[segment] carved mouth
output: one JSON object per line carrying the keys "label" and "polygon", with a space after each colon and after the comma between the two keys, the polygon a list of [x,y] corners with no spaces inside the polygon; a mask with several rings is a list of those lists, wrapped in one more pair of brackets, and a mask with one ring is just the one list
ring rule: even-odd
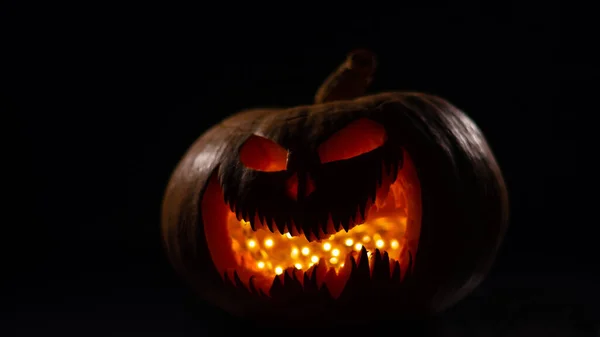
{"label": "carved mouth", "polygon": [[314,277],[318,287],[326,285],[332,297],[337,298],[342,292],[354,269],[368,261],[368,267],[372,275],[375,265],[388,264],[387,277],[406,269],[412,256],[417,253],[421,218],[421,204],[420,187],[416,171],[406,152],[404,159],[397,168],[385,167],[374,198],[370,197],[364,205],[348,206],[349,210],[357,210],[340,219],[329,212],[326,222],[315,224],[298,224],[293,221],[278,222],[271,218],[257,214],[244,216],[242,212],[236,212],[235,206],[223,203],[222,191],[216,178],[208,187],[207,193],[220,194],[220,205],[215,204],[215,198],[203,197],[203,215],[206,238],[215,266],[226,279],[236,279],[248,287],[258,289],[263,293],[273,296],[272,290],[276,283],[282,283],[289,277],[302,285],[307,275]]}

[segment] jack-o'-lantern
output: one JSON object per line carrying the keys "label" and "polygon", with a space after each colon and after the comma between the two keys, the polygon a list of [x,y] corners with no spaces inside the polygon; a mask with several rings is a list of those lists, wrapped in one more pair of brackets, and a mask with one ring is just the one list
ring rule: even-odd
{"label": "jack-o'-lantern", "polygon": [[167,188],[163,206],[163,231],[165,246],[171,261],[203,298],[235,314],[263,320],[267,317],[278,322],[309,319],[313,324],[382,316],[413,317],[441,311],[462,298],[482,280],[496,254],[507,224],[507,195],[500,170],[481,132],[465,114],[443,99],[420,93],[391,92],[362,97],[375,69],[375,59],[371,52],[361,50],[351,53],[344,63],[327,79],[316,95],[315,104],[287,109],[258,109],[239,112],[203,134],[179,163]]}

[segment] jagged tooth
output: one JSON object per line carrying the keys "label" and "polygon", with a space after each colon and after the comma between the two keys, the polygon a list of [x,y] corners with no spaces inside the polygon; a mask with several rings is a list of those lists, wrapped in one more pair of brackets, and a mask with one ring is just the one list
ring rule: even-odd
{"label": "jagged tooth", "polygon": [[299,283],[301,287],[302,285],[303,287],[304,273],[303,271],[299,269],[295,269],[293,273],[292,274],[294,281]]}
{"label": "jagged tooth", "polygon": [[298,227],[294,221],[295,220],[291,219],[291,222],[289,226],[290,234],[293,236],[299,236],[303,233],[298,229]]}
{"label": "jagged tooth", "polygon": [[375,250],[375,254],[372,255],[370,261],[370,265],[372,275],[376,267],[376,264],[379,264],[381,260],[382,256],[380,250],[376,248]]}
{"label": "jagged tooth", "polygon": [[273,230],[272,233],[275,234],[281,234],[278,228],[278,222],[276,222],[278,221],[274,222]]}
{"label": "jagged tooth", "polygon": [[284,286],[288,286],[293,282],[292,273],[293,275],[293,270],[290,270],[295,268],[289,268],[284,271],[283,276],[284,280],[283,281]]}
{"label": "jagged tooth", "polygon": [[380,250],[376,249],[374,254],[371,259],[371,271],[372,279],[377,280],[387,280],[389,277],[389,262],[387,259],[387,254],[382,255]]}
{"label": "jagged tooth", "polygon": [[303,229],[309,232],[313,240],[317,240],[317,241],[321,239],[320,233],[320,226],[316,219],[315,219],[311,217],[309,218],[305,217],[304,220],[303,224],[304,228]]}
{"label": "jagged tooth", "polygon": [[328,236],[328,234],[323,230],[323,226],[321,224],[318,229],[318,239],[321,240],[326,239]]}
{"label": "jagged tooth", "polygon": [[238,221],[244,220],[242,210],[241,208],[236,208],[235,211],[236,217]]}
{"label": "jagged tooth", "polygon": [[328,235],[335,234],[337,231],[334,226],[333,221],[331,218],[328,218],[325,224],[325,234]]}
{"label": "jagged tooth", "polygon": [[[336,228],[336,232],[339,231],[343,229],[345,229],[342,225],[342,221],[340,217],[333,213],[330,213],[331,218],[334,228]],[[346,231],[347,233],[347,230]]]}
{"label": "jagged tooth", "polygon": [[257,231],[258,230],[257,223],[256,221],[252,221],[251,220],[250,225],[253,231]]}
{"label": "jagged tooth", "polygon": [[362,223],[364,223],[366,219],[367,213],[368,199],[364,199],[358,206],[358,214],[360,217]]}
{"label": "jagged tooth", "polygon": [[235,213],[236,213],[235,208],[235,204],[231,201],[226,200],[225,203],[228,205],[230,212]]}
{"label": "jagged tooth", "polygon": [[265,224],[265,218],[264,216],[262,217],[259,216],[257,219],[256,227],[257,229],[261,229],[265,227],[264,222]]}
{"label": "jagged tooth", "polygon": [[379,259],[378,265],[379,273],[381,274],[381,278],[385,280],[389,280],[390,278],[390,265],[389,256],[388,254],[385,250],[382,257],[380,261]]}
{"label": "jagged tooth", "polygon": [[330,267],[327,271],[324,277],[324,282],[326,285],[330,285],[330,286],[334,284],[337,278],[337,274],[334,267]]}
{"label": "jagged tooth", "polygon": [[277,220],[273,218],[272,220],[267,223],[267,227],[270,232],[273,233],[274,233],[274,228],[276,228],[275,224]]}
{"label": "jagged tooth", "polygon": [[263,228],[265,227],[269,229],[273,227],[274,218],[267,216],[266,215],[265,220],[263,223]]}
{"label": "jagged tooth", "polygon": [[259,222],[263,222],[263,220],[265,217],[265,215],[263,211],[259,208],[257,208],[255,214],[256,212],[256,217],[257,217]]}
{"label": "jagged tooth", "polygon": [[307,293],[313,293],[317,291],[316,281],[317,280],[310,277],[312,276],[310,276],[314,270],[315,269],[308,269],[304,274],[303,278],[304,278],[303,282],[304,290]]}
{"label": "jagged tooth", "polygon": [[358,225],[359,225],[361,224],[355,221],[353,216],[350,216],[348,221],[350,230]]}
{"label": "jagged tooth", "polygon": [[340,223],[341,227],[347,232],[349,231],[351,227],[350,228],[350,224],[348,220],[341,220]]}
{"label": "jagged tooth", "polygon": [[324,258],[321,258],[316,266],[315,271],[316,269],[317,283],[318,287],[321,287],[325,280],[325,276],[328,270],[327,263]]}
{"label": "jagged tooth", "polygon": [[346,254],[344,259],[340,265],[340,269],[338,271],[338,275],[342,275],[347,276],[347,275],[351,269],[351,262],[353,251],[351,251]]}
{"label": "jagged tooth", "polygon": [[401,278],[401,272],[400,263],[397,261],[395,261],[394,265],[391,279],[395,282],[400,282]]}
{"label": "jagged tooth", "polygon": [[238,288],[245,289],[246,289],[246,287],[244,283],[241,280],[236,270],[234,270],[233,275],[233,277],[235,284]]}
{"label": "jagged tooth", "polygon": [[252,209],[247,209],[244,213],[244,220],[248,222],[251,222],[255,217],[255,211]]}
{"label": "jagged tooth", "polygon": [[320,212],[315,218],[314,220],[318,222],[318,224],[319,224],[325,228],[328,228],[328,224],[330,220],[330,213],[328,212]]}
{"label": "jagged tooth", "polygon": [[360,224],[364,223],[364,219],[361,212],[361,206],[359,205],[357,205],[355,214],[354,215],[353,221],[356,223]]}
{"label": "jagged tooth", "polygon": [[254,222],[256,222],[256,229],[259,229],[264,227],[263,223],[265,218],[265,215],[259,209],[258,211],[257,209],[256,214],[254,217]]}
{"label": "jagged tooth", "polygon": [[253,295],[258,295],[258,292],[255,285],[255,277],[256,276],[252,275],[249,280],[249,286],[248,286],[250,293],[255,294]]}
{"label": "jagged tooth", "polygon": [[281,222],[276,222],[276,224],[275,228],[280,234],[284,234],[285,233],[285,229],[286,223],[285,221],[279,221]]}
{"label": "jagged tooth", "polygon": [[363,246],[361,249],[360,254],[357,261],[359,269],[360,268],[362,268],[369,267],[369,258],[367,249]]}
{"label": "jagged tooth", "polygon": [[274,277],[273,282],[270,288],[269,292],[271,296],[277,296],[278,293],[283,290],[283,283],[279,276],[280,275],[278,275]]}
{"label": "jagged tooth", "polygon": [[227,270],[226,269],[223,273],[223,281],[226,285],[230,285],[230,286],[234,284],[231,281]]}
{"label": "jagged tooth", "polygon": [[354,261],[354,257],[356,254],[356,252],[355,251],[351,251],[347,253],[344,260],[344,267],[342,268],[345,268],[352,265],[352,261]]}
{"label": "jagged tooth", "polygon": [[304,230],[303,234],[308,241],[311,242],[312,242],[311,237],[315,237],[314,236],[311,231],[307,229],[308,230]]}
{"label": "jagged tooth", "polygon": [[[319,291],[320,286],[318,282],[317,271],[317,266],[319,266],[315,264],[309,269],[305,275],[308,275],[308,281],[309,282],[305,282],[305,288],[309,289],[311,292],[316,293]],[[306,277],[305,280],[306,281]]]}
{"label": "jagged tooth", "polygon": [[351,272],[354,273],[356,269],[357,271],[358,265],[358,261],[357,263],[358,256],[353,252],[352,251],[349,255],[349,259],[351,264]]}
{"label": "jagged tooth", "polygon": [[331,298],[331,294],[326,284],[323,284],[319,290],[319,297],[321,297],[323,299],[329,299]]}
{"label": "jagged tooth", "polygon": [[327,215],[327,220],[326,228],[330,228],[334,230],[330,233],[335,233],[339,231],[340,230],[339,223],[337,227],[334,221],[333,222],[333,217],[331,212],[330,211]]}
{"label": "jagged tooth", "polygon": [[251,227],[253,231],[255,231],[260,228],[259,225],[260,223],[258,215],[255,215],[254,219],[251,221],[250,222]]}

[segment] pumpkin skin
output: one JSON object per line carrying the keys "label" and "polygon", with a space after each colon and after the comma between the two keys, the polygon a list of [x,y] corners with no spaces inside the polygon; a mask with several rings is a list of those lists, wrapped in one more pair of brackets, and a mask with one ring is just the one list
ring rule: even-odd
{"label": "pumpkin skin", "polygon": [[[390,92],[356,98],[330,101],[287,109],[257,109],[240,112],[207,131],[195,142],[176,168],[166,190],[162,213],[162,228],[165,247],[171,262],[202,298],[234,314],[263,322],[282,324],[310,319],[312,324],[332,324],[341,320],[357,321],[383,317],[406,318],[419,317],[442,311],[461,299],[480,283],[489,269],[505,232],[508,215],[507,193],[500,170],[480,130],[463,112],[441,98],[420,93]],[[258,262],[231,247],[239,244],[232,223],[247,225],[246,233],[270,233],[278,238],[285,232],[292,241],[304,240],[314,247],[335,236],[348,235],[370,221],[372,215],[386,208],[377,206],[380,194],[385,197],[396,183],[401,183],[405,224],[398,253],[392,259],[393,249],[361,248],[338,258],[337,265],[321,260],[308,269],[305,263],[300,271],[292,265],[284,265],[274,275],[260,270],[245,264]]]}

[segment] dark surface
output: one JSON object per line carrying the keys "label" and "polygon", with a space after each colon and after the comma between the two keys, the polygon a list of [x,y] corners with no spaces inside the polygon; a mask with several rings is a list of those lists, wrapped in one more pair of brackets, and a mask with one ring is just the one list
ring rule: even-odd
{"label": "dark surface", "polygon": [[242,332],[251,328],[194,300],[169,267],[162,252],[159,233],[159,217],[162,194],[172,169],[192,141],[211,125],[239,109],[260,106],[288,106],[311,102],[319,84],[352,48],[367,47],[379,54],[379,68],[371,90],[415,90],[441,95],[469,114],[484,131],[504,172],[511,198],[511,227],[491,275],[473,295],[448,312],[421,328],[421,333],[449,336],[597,336],[600,316],[597,285],[596,240],[585,214],[596,207],[584,196],[589,183],[580,160],[583,146],[578,139],[596,106],[585,99],[594,96],[599,66],[586,47],[594,37],[590,31],[578,31],[575,38],[565,38],[555,7],[490,9],[481,6],[393,11],[386,17],[330,16],[296,19],[291,14],[254,16],[240,9],[243,17],[219,17],[217,9],[115,8],[19,8],[9,3],[3,48],[10,58],[3,62],[3,102],[8,108],[2,124],[8,141],[5,180],[6,209],[3,224],[3,296],[5,337],[51,334],[86,336],[156,335],[175,336]]}

